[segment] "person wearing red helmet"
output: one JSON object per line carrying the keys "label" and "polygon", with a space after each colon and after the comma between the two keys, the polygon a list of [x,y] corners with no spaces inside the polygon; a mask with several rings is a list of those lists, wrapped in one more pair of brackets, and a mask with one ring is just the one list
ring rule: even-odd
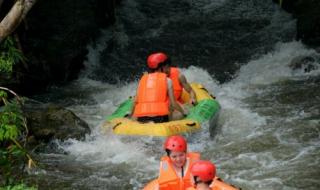
{"label": "person wearing red helmet", "polygon": [[216,167],[212,162],[208,161],[200,160],[200,154],[193,152],[187,152],[187,143],[184,137],[178,135],[174,135],[167,138],[164,144],[164,149],[168,155],[161,158],[159,173],[159,177],[146,185],[142,190],[239,190],[239,189],[222,181],[221,179],[216,176]]}
{"label": "person wearing red helmet", "polygon": [[[181,72],[179,68],[168,65],[168,66],[164,67],[163,70],[171,80],[172,81],[173,91],[174,96],[177,102],[182,104],[187,102],[183,102],[181,98],[183,89],[189,93],[190,95],[190,102],[187,103],[195,104],[196,102],[196,96],[194,91],[190,85],[187,81],[186,77]],[[151,55],[148,57],[148,67],[151,68],[156,68],[158,62],[164,60],[169,59],[167,55],[160,53],[156,53]],[[173,120],[181,119],[185,116],[184,115],[180,114],[176,110],[172,116]]]}
{"label": "person wearing red helmet", "polygon": [[210,186],[214,179],[216,174],[216,168],[214,164],[212,162],[203,160],[200,160],[196,162],[191,166],[191,173],[193,177],[193,183],[195,187],[196,188],[189,188],[188,190],[196,189],[197,190],[211,190],[211,188]]}
{"label": "person wearing red helmet", "polygon": [[191,171],[192,181],[193,187],[190,187],[186,189],[188,190],[238,190],[237,188],[222,181],[220,178],[216,177],[216,168],[214,164],[210,161],[204,160],[199,160],[195,162],[194,162],[190,169]]}
{"label": "person wearing red helmet", "polygon": [[184,137],[177,135],[175,136],[171,136],[167,138],[164,144],[164,149],[168,155],[161,158],[159,176],[157,180],[158,184],[159,190],[169,190],[173,189],[178,190],[183,190],[189,187],[192,187],[191,179],[190,166],[196,161],[200,159],[200,154],[193,152],[187,152],[187,143]]}
{"label": "person wearing red helmet", "polygon": [[181,98],[182,93],[183,89],[189,93],[190,95],[190,102],[191,104],[195,104],[196,102],[196,96],[194,91],[188,82],[184,74],[182,74],[179,68],[175,67],[170,67],[169,74],[170,79],[173,81],[173,85],[174,93],[175,97],[179,102],[184,103]]}
{"label": "person wearing red helmet", "polygon": [[[170,67],[168,71],[166,71],[169,77],[172,81],[173,83],[173,87],[174,95],[177,101],[182,104],[186,104],[185,105],[189,103],[194,105],[196,102],[196,96],[194,91],[191,86],[187,81],[186,77],[182,74],[179,68],[175,67]],[[190,94],[190,101],[188,102],[183,102],[182,97],[182,93],[183,89]],[[178,113],[180,112],[174,112],[173,115],[173,120],[175,120],[182,119],[184,116],[180,114]]]}
{"label": "person wearing red helmet", "polygon": [[167,78],[166,71],[170,62],[170,60],[167,55],[161,52],[151,54],[148,58],[147,62],[150,72],[143,75],[139,82],[138,88],[133,108],[133,112],[132,116],[141,122],[145,122],[152,121],[158,123],[167,121],[171,118],[171,114],[174,109],[178,110],[181,114],[186,115],[186,111],[175,101],[174,94],[171,79]]}

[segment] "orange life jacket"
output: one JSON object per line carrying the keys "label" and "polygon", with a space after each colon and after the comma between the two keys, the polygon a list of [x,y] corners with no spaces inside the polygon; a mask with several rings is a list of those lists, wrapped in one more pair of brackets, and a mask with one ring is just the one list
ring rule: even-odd
{"label": "orange life jacket", "polygon": [[[216,177],[215,178],[212,184],[210,185],[211,189],[212,190],[239,190],[239,189],[222,181],[220,178]],[[193,187],[190,187],[185,190],[197,190]]]}
{"label": "orange life jacket", "polygon": [[169,114],[169,102],[167,93],[168,89],[167,84],[167,77],[165,73],[155,72],[156,73],[144,74],[139,83],[138,88],[135,108],[133,116],[137,117],[148,116],[152,117],[153,116],[164,116]]}
{"label": "orange life jacket", "polygon": [[190,180],[191,176],[190,170],[192,163],[200,159],[200,154],[198,153],[187,153],[187,159],[186,163],[187,167],[185,174],[182,178],[178,176],[174,168],[173,169],[172,163],[169,157],[165,156],[161,158],[160,169],[159,177],[158,178],[159,190],[184,190],[189,187],[193,187]]}
{"label": "orange life jacket", "polygon": [[210,189],[215,190],[238,190],[240,189],[232,185],[225,183],[224,181],[217,177],[216,176],[212,184],[211,185],[212,188]]}
{"label": "orange life jacket", "polygon": [[170,70],[170,75],[169,75],[173,85],[174,95],[177,101],[182,102],[181,97],[181,96],[183,89],[182,85],[180,83],[179,78],[180,74],[180,70],[179,69],[175,67],[171,67]]}

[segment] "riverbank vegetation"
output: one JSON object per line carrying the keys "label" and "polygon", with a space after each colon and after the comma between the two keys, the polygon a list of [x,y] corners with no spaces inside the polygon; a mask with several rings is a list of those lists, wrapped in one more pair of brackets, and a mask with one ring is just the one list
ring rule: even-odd
{"label": "riverbank vegetation", "polygon": [[9,89],[2,87],[0,87],[0,152],[0,163],[1,171],[0,171],[2,178],[0,178],[0,182],[1,186],[5,186],[0,189],[27,189],[24,184],[20,184],[23,179],[21,177],[25,170],[26,164],[30,168],[36,166],[36,165],[31,156],[26,149],[28,136],[28,129],[25,118],[23,115],[21,108],[23,101],[17,94]]}
{"label": "riverbank vegetation", "polygon": [[[19,190],[25,189],[32,190],[37,188],[31,187],[27,187],[23,182],[22,175],[25,170],[26,165],[30,168],[36,166],[31,156],[26,149],[28,136],[28,129],[26,119],[23,114],[21,107],[23,103],[23,99],[17,95],[14,91],[4,87],[0,87],[0,168],[1,168],[0,172],[1,176],[0,181],[0,190]],[[12,74],[13,67],[16,63],[25,59],[21,51],[16,48],[16,44],[12,37],[8,37],[0,44],[0,73]]]}
{"label": "riverbank vegetation", "polygon": [[0,87],[0,151],[0,157],[1,177],[0,182],[1,186],[7,186],[3,189],[20,189],[25,186],[22,184],[15,186],[17,184],[21,183],[22,180],[21,177],[25,169],[26,165],[30,168],[36,166],[36,165],[31,156],[26,149],[28,136],[28,129],[25,118],[23,115],[21,108],[23,101],[17,94],[9,89],[2,87]]}

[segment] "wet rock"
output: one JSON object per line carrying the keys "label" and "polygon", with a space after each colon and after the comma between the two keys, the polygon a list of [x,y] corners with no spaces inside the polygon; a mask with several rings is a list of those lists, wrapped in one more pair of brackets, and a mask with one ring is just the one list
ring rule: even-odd
{"label": "wet rock", "polygon": [[52,104],[44,104],[31,100],[27,100],[23,108],[24,113],[27,119],[27,123],[29,130],[29,138],[31,143],[35,145],[43,142],[46,143],[53,139],[65,140],[69,138],[82,139],[84,138],[85,134],[90,133],[90,130],[88,124],[75,115],[73,112],[60,106]]}
{"label": "wet rock", "polygon": [[318,62],[317,64],[316,58],[311,56],[298,56],[294,58],[293,58],[289,65],[293,70],[303,69],[306,73],[311,71],[314,70],[318,69],[319,65],[320,66]]}

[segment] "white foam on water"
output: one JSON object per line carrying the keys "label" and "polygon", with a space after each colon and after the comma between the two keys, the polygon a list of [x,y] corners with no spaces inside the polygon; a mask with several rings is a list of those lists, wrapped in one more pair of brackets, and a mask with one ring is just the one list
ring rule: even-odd
{"label": "white foam on water", "polygon": [[316,54],[315,50],[306,48],[301,42],[294,41],[287,43],[278,43],[273,51],[255,60],[250,61],[245,65],[241,67],[238,76],[235,80],[235,84],[240,87],[242,87],[250,85],[269,84],[285,80],[308,76],[319,75],[320,67],[314,71],[308,72],[304,72],[304,68],[298,69],[298,72],[294,72],[290,65],[291,61],[295,58],[299,56],[311,56]]}

